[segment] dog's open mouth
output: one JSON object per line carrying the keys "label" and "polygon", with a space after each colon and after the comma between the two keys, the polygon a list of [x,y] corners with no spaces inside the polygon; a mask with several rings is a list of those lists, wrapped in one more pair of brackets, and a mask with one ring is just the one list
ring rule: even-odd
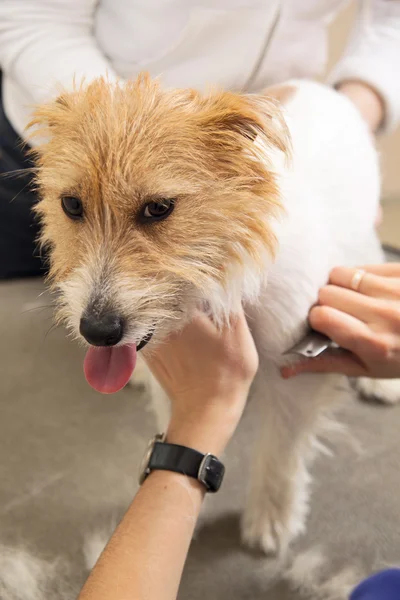
{"label": "dog's open mouth", "polygon": [[150,334],[140,342],[137,347],[135,344],[127,344],[119,346],[90,346],[84,360],[84,370],[85,376],[88,382],[96,391],[106,394],[111,394],[119,391],[126,385],[131,377],[136,365],[137,353],[140,350],[150,341],[152,334]]}

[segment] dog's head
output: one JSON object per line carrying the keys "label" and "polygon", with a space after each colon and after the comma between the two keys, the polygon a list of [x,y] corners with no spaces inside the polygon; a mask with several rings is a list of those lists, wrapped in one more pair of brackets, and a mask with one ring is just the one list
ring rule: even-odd
{"label": "dog's head", "polygon": [[279,207],[279,190],[276,176],[268,159],[275,152],[287,151],[287,132],[279,110],[274,103],[261,96],[243,96],[225,92],[214,92],[204,95],[191,90],[165,91],[155,82],[143,75],[135,83],[111,84],[102,79],[62,95],[54,102],[38,109],[32,122],[47,141],[36,150],[39,168],[37,181],[41,199],[36,208],[43,223],[42,243],[50,250],[50,278],[59,293],[59,315],[76,335],[82,336],[93,346],[133,348],[151,335],[161,337],[187,320],[195,306],[207,306],[215,319],[220,322],[245,299],[258,292],[266,262],[273,253],[275,241],[272,224]]}

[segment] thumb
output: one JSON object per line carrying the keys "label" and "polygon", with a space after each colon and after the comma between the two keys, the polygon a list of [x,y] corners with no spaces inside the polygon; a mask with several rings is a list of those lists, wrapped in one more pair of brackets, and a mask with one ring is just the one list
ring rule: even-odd
{"label": "thumb", "polygon": [[299,361],[290,365],[285,366],[281,368],[281,376],[286,379],[305,373],[337,373],[352,377],[356,377],[368,374],[367,369],[356,356],[349,352],[340,350],[339,352],[326,352],[318,357]]}

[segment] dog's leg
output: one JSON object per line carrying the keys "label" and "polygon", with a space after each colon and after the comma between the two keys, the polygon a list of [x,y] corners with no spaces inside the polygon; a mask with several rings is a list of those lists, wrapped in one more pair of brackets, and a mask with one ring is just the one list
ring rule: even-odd
{"label": "dog's leg", "polygon": [[338,376],[326,376],[305,375],[292,380],[282,380],[277,369],[271,367],[266,370],[262,367],[255,383],[254,392],[254,401],[258,404],[260,428],[258,439],[255,446],[251,469],[250,487],[242,523],[242,539],[249,547],[261,549],[267,553],[283,556],[290,542],[305,530],[305,525],[308,509],[310,477],[307,468],[317,446],[315,438],[323,407],[330,407],[334,404],[336,395],[334,384]]}
{"label": "dog's leg", "polygon": [[155,377],[149,372],[149,384],[151,399],[151,405],[155,415],[158,433],[166,433],[170,418],[170,401],[167,395]]}

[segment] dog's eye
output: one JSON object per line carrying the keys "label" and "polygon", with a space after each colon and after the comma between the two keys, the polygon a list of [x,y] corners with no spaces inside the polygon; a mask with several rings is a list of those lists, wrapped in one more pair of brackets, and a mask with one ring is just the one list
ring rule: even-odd
{"label": "dog's eye", "polygon": [[174,208],[175,203],[173,199],[161,199],[163,200],[153,201],[149,202],[143,206],[140,215],[140,220],[143,222],[151,222],[158,221],[162,220],[166,218],[170,215]]}
{"label": "dog's eye", "polygon": [[69,218],[77,220],[82,218],[83,214],[83,206],[81,200],[75,197],[70,196],[66,196],[61,199],[62,209]]}

